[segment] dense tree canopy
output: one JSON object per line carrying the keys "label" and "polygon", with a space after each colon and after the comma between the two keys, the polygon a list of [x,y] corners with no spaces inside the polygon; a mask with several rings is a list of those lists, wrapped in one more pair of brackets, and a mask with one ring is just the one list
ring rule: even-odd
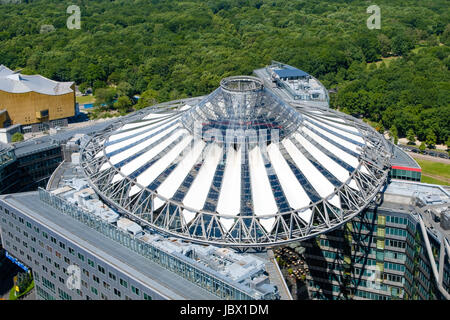
{"label": "dense tree canopy", "polygon": [[[338,88],[338,93],[332,96],[332,106],[346,112],[372,120],[381,129],[396,126],[399,137],[404,137],[411,128],[419,140],[433,139],[432,131],[438,144],[447,141],[450,135],[450,87],[449,76],[450,14],[447,0],[404,0],[400,1],[378,0],[376,4],[381,8],[381,29],[369,30],[365,24],[370,15],[365,11],[370,3],[364,0],[182,0],[178,1],[160,0],[29,0],[16,4],[0,4],[0,63],[15,69],[22,68],[24,73],[38,73],[55,80],[76,82],[82,88],[91,87],[103,97],[104,102],[126,110],[133,101],[132,96],[137,93],[144,98],[134,107],[141,108],[148,103],[206,94],[217,87],[221,78],[229,75],[248,74],[274,60],[282,61],[300,68],[319,78],[328,88]],[[81,8],[81,29],[66,29],[67,7],[74,4]],[[374,62],[393,55],[399,57],[377,67]],[[115,98],[126,97],[115,102],[105,87],[115,88]]]}

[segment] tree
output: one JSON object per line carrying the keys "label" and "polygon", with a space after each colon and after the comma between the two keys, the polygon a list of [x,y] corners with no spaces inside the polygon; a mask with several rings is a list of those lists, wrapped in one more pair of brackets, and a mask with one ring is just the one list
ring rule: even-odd
{"label": "tree", "polygon": [[425,152],[426,146],[424,142],[422,142],[419,147],[419,149],[423,154],[424,150]]}
{"label": "tree", "polygon": [[116,98],[116,93],[114,89],[112,88],[100,88],[95,91],[95,97],[96,99],[95,106],[111,107],[114,102],[115,96]]}
{"label": "tree", "polygon": [[158,101],[159,95],[157,91],[152,89],[147,89],[149,90],[144,91],[142,95],[140,97],[137,104],[136,103],[135,109],[140,109],[148,107],[157,103],[158,103]]}
{"label": "tree", "polygon": [[119,97],[122,96],[126,96],[131,98],[134,92],[133,91],[133,87],[127,82],[120,82],[117,86],[116,90]]}
{"label": "tree", "polygon": [[395,125],[390,128],[390,135],[394,140],[394,144],[397,145],[398,143],[398,130],[396,126]]}
{"label": "tree", "polygon": [[381,121],[379,121],[376,125],[375,129],[381,134],[384,134],[384,129],[383,125]]}
{"label": "tree", "polygon": [[32,281],[32,277],[27,273],[23,272],[19,272],[17,275],[17,282],[16,284],[19,288],[19,293],[23,293],[30,285]]}
{"label": "tree", "polygon": [[414,48],[414,43],[412,39],[404,33],[399,34],[393,38],[392,43],[392,50],[394,54],[402,56],[408,53],[409,53],[410,50]]}
{"label": "tree", "polygon": [[118,109],[119,111],[124,112],[128,111],[131,106],[132,106],[132,102],[130,98],[126,96],[120,96],[114,104],[114,108]]}
{"label": "tree", "polygon": [[437,139],[435,134],[433,130],[428,128],[426,138],[426,143],[429,148],[433,148],[434,147],[436,143],[436,139]]}
{"label": "tree", "polygon": [[383,34],[379,34],[377,38],[379,43],[381,54],[384,57],[388,57],[391,51],[391,41],[387,36]]}
{"label": "tree", "polygon": [[412,128],[410,128],[407,133],[408,144],[413,144],[414,146],[416,138],[414,132]]}
{"label": "tree", "polygon": [[12,135],[11,140],[13,143],[16,142],[22,141],[24,140],[24,136],[22,133],[18,132],[17,132]]}

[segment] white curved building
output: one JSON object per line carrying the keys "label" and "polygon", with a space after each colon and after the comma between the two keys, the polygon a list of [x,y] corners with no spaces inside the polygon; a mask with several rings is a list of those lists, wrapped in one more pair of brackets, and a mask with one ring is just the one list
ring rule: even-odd
{"label": "white curved building", "polygon": [[384,138],[359,120],[327,108],[289,104],[263,85],[259,78],[243,76],[223,79],[219,88],[195,105],[186,105],[179,109],[154,110],[137,121],[118,125],[93,137],[82,152],[82,166],[92,186],[104,200],[122,212],[159,231],[197,242],[240,247],[259,247],[306,239],[340,226],[364,209],[375,197],[385,182],[390,164],[391,154]]}

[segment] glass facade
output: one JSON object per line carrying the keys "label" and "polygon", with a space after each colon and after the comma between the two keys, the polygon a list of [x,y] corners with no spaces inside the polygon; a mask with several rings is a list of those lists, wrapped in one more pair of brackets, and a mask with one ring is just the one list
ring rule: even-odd
{"label": "glass facade", "polygon": [[[436,286],[419,224],[410,214],[380,209],[367,210],[348,223],[348,227],[333,231],[316,239],[302,243],[306,250],[305,259],[310,271],[307,277],[310,298],[317,299],[370,299],[381,300],[404,299],[422,300],[439,299],[441,295]],[[436,263],[438,263],[440,243],[433,237],[429,236]],[[447,263],[444,267],[443,286],[448,292],[450,267]],[[344,282],[347,274],[352,281]],[[345,259],[351,262],[346,264]]]}
{"label": "glass facade", "polygon": [[394,179],[406,180],[411,181],[415,181],[420,182],[421,178],[421,173],[420,171],[416,171],[401,169],[397,169],[393,168],[390,172],[390,177]]}

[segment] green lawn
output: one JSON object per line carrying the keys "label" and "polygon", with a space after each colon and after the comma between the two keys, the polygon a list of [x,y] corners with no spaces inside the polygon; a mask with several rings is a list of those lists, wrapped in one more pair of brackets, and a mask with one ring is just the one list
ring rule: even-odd
{"label": "green lawn", "polygon": [[436,175],[450,179],[450,165],[445,163],[429,161],[430,160],[415,159],[420,166],[421,166],[422,170],[423,173],[432,175]]}
{"label": "green lawn", "polygon": [[[450,165],[445,163],[429,161],[430,160],[415,159],[422,169],[422,177],[421,181],[427,183],[437,184],[444,185],[450,185],[449,181],[450,179]],[[435,177],[428,177],[425,175],[432,175]],[[438,177],[442,177],[444,179],[439,179]]]}
{"label": "green lawn", "polygon": [[392,61],[401,58],[398,56],[392,56],[390,57],[385,57],[387,58],[382,57],[380,61],[372,62],[367,64],[369,65],[373,63],[375,63],[378,68],[384,61],[386,67],[390,67],[389,66]]}
{"label": "green lawn", "polygon": [[90,95],[86,96],[77,96],[76,99],[76,103],[77,101],[80,105],[88,103],[94,103],[95,101],[95,97]]}

